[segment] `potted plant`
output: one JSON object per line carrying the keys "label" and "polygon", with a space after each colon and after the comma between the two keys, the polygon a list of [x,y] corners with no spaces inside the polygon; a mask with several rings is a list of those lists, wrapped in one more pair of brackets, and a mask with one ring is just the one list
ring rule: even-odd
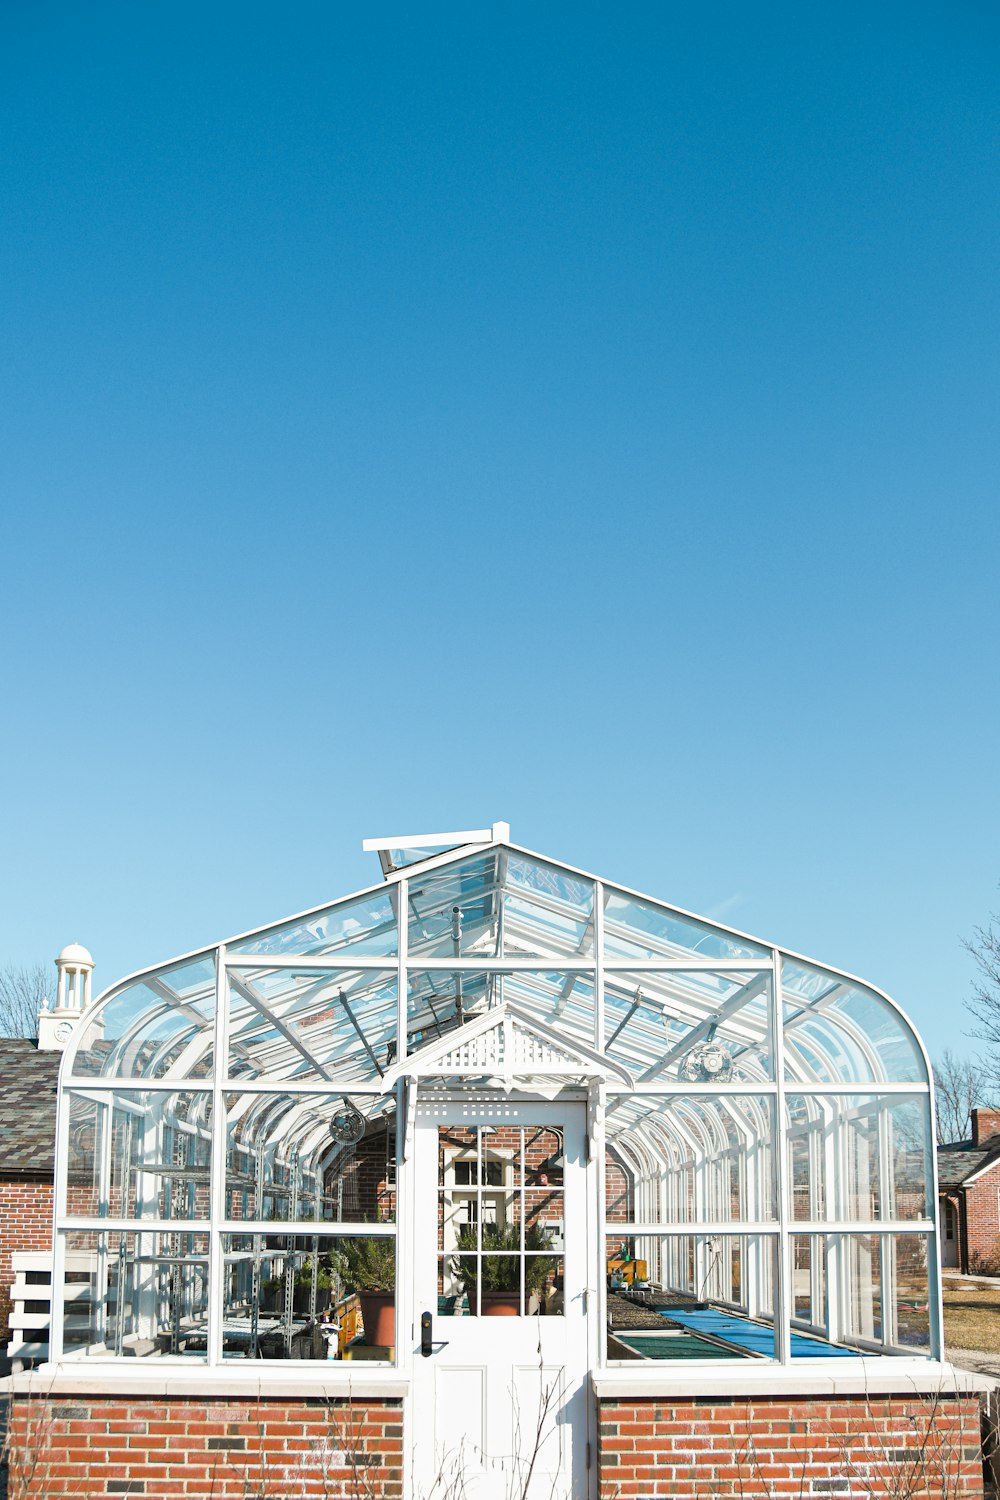
{"label": "potted plant", "polygon": [[[469,1295],[470,1311],[475,1311],[477,1284],[481,1311],[483,1316],[517,1316],[520,1312],[520,1285],[521,1247],[520,1224],[513,1223],[504,1225],[488,1224],[482,1227],[481,1255],[477,1256],[477,1227],[473,1224],[464,1226],[459,1230],[458,1245],[459,1256],[454,1267],[456,1273],[465,1283]],[[536,1253],[525,1256],[525,1297],[535,1293],[540,1295],[556,1269],[557,1258]],[[524,1247],[525,1252],[542,1252],[551,1249],[551,1234],[538,1223],[525,1226]]]}
{"label": "potted plant", "polygon": [[360,1303],[366,1344],[391,1347],[395,1344],[395,1242],[392,1238],[371,1237],[345,1240],[341,1243],[338,1268],[346,1289],[357,1293]]}

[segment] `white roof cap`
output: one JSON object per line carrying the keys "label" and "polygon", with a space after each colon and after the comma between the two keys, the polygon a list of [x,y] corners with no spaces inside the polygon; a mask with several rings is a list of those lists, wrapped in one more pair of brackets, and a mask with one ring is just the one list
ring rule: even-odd
{"label": "white roof cap", "polygon": [[57,965],[61,964],[88,965],[94,968],[94,961],[89,951],[79,943],[72,943],[63,948],[56,960]]}

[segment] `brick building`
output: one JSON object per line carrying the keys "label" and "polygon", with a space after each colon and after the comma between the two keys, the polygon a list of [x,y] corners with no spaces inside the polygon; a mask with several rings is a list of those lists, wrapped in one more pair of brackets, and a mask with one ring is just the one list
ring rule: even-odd
{"label": "brick building", "polygon": [[937,1155],[942,1266],[965,1273],[978,1272],[1000,1275],[1000,1170],[1000,1110],[976,1107],[972,1112],[972,1134],[969,1140],[938,1147]]}
{"label": "brick building", "polygon": [[654,1493],[688,1497],[922,1493],[930,1500],[980,1493],[978,1383],[943,1362],[929,1067],[919,1038],[894,1002],[851,976],[518,847],[503,824],[474,833],[376,843],[385,881],[355,895],[143,971],[112,987],[71,1024],[59,1086],[51,1359],[35,1376],[13,1381],[11,1497],[310,1495],[422,1500],[436,1493],[488,1500],[639,1500]]}

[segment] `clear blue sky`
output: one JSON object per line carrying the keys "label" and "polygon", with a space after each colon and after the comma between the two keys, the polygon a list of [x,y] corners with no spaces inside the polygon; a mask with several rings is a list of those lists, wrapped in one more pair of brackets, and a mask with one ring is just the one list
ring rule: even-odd
{"label": "clear blue sky", "polygon": [[0,24],[3,227],[0,248],[0,496],[2,500],[0,961],[47,961],[70,939],[92,947],[101,981],[378,879],[362,836],[511,821],[515,839],[870,977],[906,1004],[935,1047],[960,1041],[971,971],[959,940],[1000,903],[998,640],[998,12],[994,4],[536,4],[68,5],[7,6]]}

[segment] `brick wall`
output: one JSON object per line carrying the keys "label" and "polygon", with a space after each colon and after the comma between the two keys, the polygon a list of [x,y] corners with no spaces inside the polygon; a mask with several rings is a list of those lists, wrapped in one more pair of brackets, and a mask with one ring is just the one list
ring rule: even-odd
{"label": "brick wall", "polygon": [[12,1403],[9,1500],[95,1500],[109,1496],[186,1497],[190,1500],[247,1500],[258,1496],[358,1500],[398,1500],[402,1493],[403,1432],[401,1403],[393,1401],[247,1399],[202,1400],[103,1396],[66,1398],[16,1397]]}
{"label": "brick wall", "polygon": [[9,1337],[10,1287],[13,1279],[12,1255],[14,1251],[51,1250],[52,1240],[53,1190],[51,1182],[23,1182],[0,1179],[0,1341]]}
{"label": "brick wall", "polygon": [[600,1500],[646,1500],[667,1496],[681,1500],[706,1500],[716,1496],[801,1500],[807,1497],[920,1495],[925,1500],[983,1496],[978,1401],[973,1397],[870,1397],[834,1399],[610,1400],[600,1402],[598,1448]]}
{"label": "brick wall", "polygon": [[966,1269],[974,1269],[977,1264],[996,1258],[1000,1249],[1000,1171],[990,1171],[965,1189],[965,1238]]}

